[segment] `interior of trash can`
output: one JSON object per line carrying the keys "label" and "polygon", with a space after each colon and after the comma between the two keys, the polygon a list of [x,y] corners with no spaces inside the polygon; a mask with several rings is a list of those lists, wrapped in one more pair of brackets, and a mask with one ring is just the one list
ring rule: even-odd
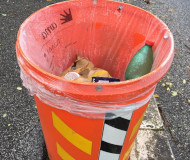
{"label": "interior of trash can", "polygon": [[63,3],[59,3],[42,9],[35,13],[26,20],[21,27],[19,38],[20,47],[29,61],[44,70],[55,75],[59,75],[73,63],[77,55],[87,58],[94,63],[95,66],[109,71],[112,76],[124,80],[125,72],[128,64],[136,52],[148,42],[154,43],[153,47],[154,57],[154,63],[152,69],[153,70],[159,67],[167,58],[167,54],[171,49],[171,45],[172,41],[169,36],[168,29],[161,21],[151,14],[139,8],[126,4],[110,1],[104,1],[94,4],[93,1],[87,1],[68,1]]}

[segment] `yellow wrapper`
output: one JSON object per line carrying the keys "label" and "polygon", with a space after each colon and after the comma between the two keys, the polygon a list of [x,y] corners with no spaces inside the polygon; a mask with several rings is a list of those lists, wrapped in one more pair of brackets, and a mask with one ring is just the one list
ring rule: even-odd
{"label": "yellow wrapper", "polygon": [[92,78],[93,77],[111,77],[109,73],[105,70],[101,69],[93,69],[95,70],[91,70],[88,76],[88,80],[89,78],[91,82]]}

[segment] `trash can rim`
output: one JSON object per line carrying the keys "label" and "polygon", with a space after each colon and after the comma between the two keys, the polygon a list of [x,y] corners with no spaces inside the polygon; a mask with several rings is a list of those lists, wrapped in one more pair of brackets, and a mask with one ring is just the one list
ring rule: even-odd
{"label": "trash can rim", "polygon": [[[166,26],[167,32],[169,37],[168,40],[171,40],[171,45],[170,50],[167,57],[162,63],[161,65],[153,70],[149,73],[145,75],[138,78],[125,81],[123,81],[115,83],[100,83],[82,82],[83,83],[64,79],[58,76],[51,74],[40,68],[33,63],[27,58],[22,49],[19,42],[19,38],[21,33],[22,27],[30,18],[39,12],[50,6],[48,6],[45,7],[40,9],[32,14],[24,21],[19,29],[17,36],[16,46],[17,46],[20,52],[16,54],[21,54],[23,58],[31,65],[29,66],[40,72],[44,74],[50,78],[56,79],[67,83],[80,85],[97,86],[112,86],[119,87],[119,86],[136,84],[141,81],[147,78],[153,77],[159,71],[166,65],[169,60],[173,59],[174,47],[174,41],[173,36],[171,32],[165,23],[157,17],[151,13],[141,8],[130,4],[120,2],[110,1],[112,0],[108,1],[106,2],[113,2],[121,4],[128,5],[132,7],[136,8],[149,14],[155,18],[162,24],[165,26]],[[63,1],[65,2],[60,2],[50,5],[51,6],[55,5],[59,5],[61,3],[65,3],[70,1]],[[161,77],[157,78],[151,83],[155,83],[159,81]],[[79,1],[77,0],[69,0],[72,1]],[[162,74],[164,75],[166,71],[163,73]],[[140,90],[140,85],[139,88]]]}

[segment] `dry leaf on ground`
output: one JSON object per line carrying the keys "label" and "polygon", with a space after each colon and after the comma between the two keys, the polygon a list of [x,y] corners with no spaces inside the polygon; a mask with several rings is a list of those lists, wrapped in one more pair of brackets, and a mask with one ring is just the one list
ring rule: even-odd
{"label": "dry leaf on ground", "polygon": [[168,82],[166,82],[166,86],[167,84],[171,89],[172,87],[172,83]]}
{"label": "dry leaf on ground", "polygon": [[171,91],[172,95],[173,96],[177,96],[179,94],[175,91]]}
{"label": "dry leaf on ground", "polygon": [[157,94],[152,95],[156,98],[159,98],[159,95]]}
{"label": "dry leaf on ground", "polygon": [[1,15],[3,16],[7,16],[7,14],[2,13]]}
{"label": "dry leaf on ground", "polygon": [[22,88],[21,87],[17,87],[17,90],[22,90]]}
{"label": "dry leaf on ground", "polygon": [[171,8],[167,10],[170,12],[174,12],[174,9]]}

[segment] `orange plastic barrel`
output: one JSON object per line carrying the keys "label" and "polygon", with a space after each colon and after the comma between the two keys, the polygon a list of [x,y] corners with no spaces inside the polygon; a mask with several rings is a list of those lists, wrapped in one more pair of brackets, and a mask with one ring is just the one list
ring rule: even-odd
{"label": "orange plastic barrel", "polygon": [[[49,156],[51,160],[128,160],[131,150],[149,101],[155,89],[156,85],[166,73],[170,67],[173,59],[174,43],[172,35],[167,26],[160,20],[152,14],[134,6],[113,1],[97,0],[75,0],[58,3],[44,8],[31,15],[21,26],[19,30],[16,45],[17,58],[21,69],[21,76],[24,85],[35,98]],[[122,82],[114,83],[83,83],[75,82],[63,79],[58,76],[73,63],[77,55],[85,57],[92,61],[96,67],[102,68],[109,71],[112,77],[120,78]],[[125,71],[130,61],[136,52],[148,42],[153,43],[154,61],[152,69],[150,73],[136,79],[125,81]]]}

